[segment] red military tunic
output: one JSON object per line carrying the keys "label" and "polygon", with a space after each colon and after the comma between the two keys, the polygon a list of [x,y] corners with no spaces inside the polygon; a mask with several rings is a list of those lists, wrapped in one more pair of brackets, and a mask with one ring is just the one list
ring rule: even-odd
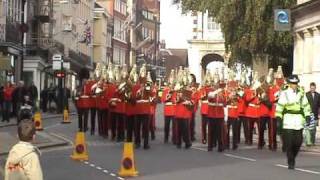
{"label": "red military tunic", "polygon": [[189,109],[186,105],[181,102],[176,104],[176,109],[175,118],[180,119],[187,120],[191,120],[193,111],[191,110],[193,109]]}
{"label": "red military tunic", "polygon": [[249,89],[245,91],[245,100],[248,105],[245,112],[245,116],[251,118],[260,118],[260,102],[258,97],[254,96],[255,90],[253,90]]}
{"label": "red military tunic", "polygon": [[200,110],[202,115],[207,115],[208,113],[208,99],[207,101],[208,94],[211,90],[211,88],[209,87],[202,87],[200,91],[200,96],[205,97],[207,98],[201,100],[201,108]]}
{"label": "red military tunic", "polygon": [[280,92],[280,87],[276,85],[272,86],[269,89],[269,98],[272,104],[272,107],[270,111],[270,116],[271,118],[275,118],[275,113],[277,100]]}
{"label": "red military tunic", "polygon": [[[176,97],[176,93],[174,92],[169,92],[171,91],[171,88],[169,87],[167,87],[163,90],[162,101],[164,104],[164,116],[174,116],[175,114],[175,103],[174,101]],[[170,99],[167,99],[167,97],[169,93],[171,93],[172,94]]]}
{"label": "red military tunic", "polygon": [[[227,107],[228,109],[228,118],[237,119],[239,116],[239,112],[238,107],[239,97],[235,97],[235,98],[230,100],[230,103],[229,101]],[[228,91],[227,96],[230,96],[230,92],[229,93]],[[232,96],[231,98],[233,98]]]}
{"label": "red military tunic", "polygon": [[209,104],[208,109],[208,115],[206,115],[210,118],[224,118],[224,107],[226,104],[226,99],[224,95],[225,94],[220,93],[214,97],[208,97]]}
{"label": "red military tunic", "polygon": [[109,101],[107,97],[108,91],[108,84],[106,83],[104,83],[102,88],[103,90],[103,91],[97,98],[97,108],[101,110],[104,109],[108,109],[108,101]]}

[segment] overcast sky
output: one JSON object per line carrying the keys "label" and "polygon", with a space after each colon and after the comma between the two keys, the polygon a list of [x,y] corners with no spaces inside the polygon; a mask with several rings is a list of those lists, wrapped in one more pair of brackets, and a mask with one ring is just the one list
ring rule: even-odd
{"label": "overcast sky", "polygon": [[190,16],[182,15],[181,14],[181,10],[176,6],[178,5],[172,5],[172,0],[161,0],[161,9],[160,18],[161,24],[160,35],[160,39],[166,41],[167,48],[188,48],[187,40],[192,38],[192,20]]}

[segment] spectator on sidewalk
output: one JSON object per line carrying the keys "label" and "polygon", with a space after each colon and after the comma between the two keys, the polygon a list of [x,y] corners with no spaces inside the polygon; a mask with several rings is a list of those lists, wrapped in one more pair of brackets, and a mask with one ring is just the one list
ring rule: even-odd
{"label": "spectator on sidewalk", "polygon": [[41,91],[40,96],[41,104],[41,108],[43,112],[47,112],[48,97],[48,89],[45,85],[45,88]]}
{"label": "spectator on sidewalk", "polygon": [[42,170],[39,159],[40,153],[37,147],[31,144],[35,137],[35,131],[36,133],[34,122],[30,119],[25,119],[19,123],[18,128],[18,136],[20,141],[15,145],[11,148],[5,167],[5,180],[43,180]]}
{"label": "spectator on sidewalk", "polygon": [[[313,81],[311,84],[310,82],[310,91],[306,93],[307,98],[309,103],[311,107],[312,112],[316,121],[317,122],[318,122],[319,118],[319,114],[318,114],[320,107],[320,96],[318,92],[316,92],[316,85]],[[314,128],[309,129],[310,131],[310,138],[311,144],[306,144],[309,145],[315,145],[316,135],[316,126],[312,127]],[[315,123],[317,124],[319,123]]]}
{"label": "spectator on sidewalk", "polygon": [[3,115],[3,100],[4,102],[3,92],[4,88],[1,84],[0,87],[0,113],[2,114],[0,114],[2,118],[2,122],[4,122]]}
{"label": "spectator on sidewalk", "polygon": [[34,105],[35,103],[36,105],[36,103],[38,99],[38,90],[36,86],[35,87],[34,82],[32,82],[28,89],[28,92],[30,96],[30,98]]}
{"label": "spectator on sidewalk", "polygon": [[24,83],[24,81],[20,81],[19,80],[18,85],[15,89],[12,95],[13,97],[12,102],[13,100],[14,108],[14,113],[16,117],[18,113],[18,109],[19,110],[22,103],[24,99],[24,96],[27,95],[27,89]]}
{"label": "spectator on sidewalk", "polygon": [[2,110],[3,116],[3,121],[11,122],[10,121],[10,114],[12,106],[12,96],[14,89],[14,88],[11,83],[12,82],[7,82],[6,86],[4,87],[3,94],[3,102],[2,106],[3,112]]}

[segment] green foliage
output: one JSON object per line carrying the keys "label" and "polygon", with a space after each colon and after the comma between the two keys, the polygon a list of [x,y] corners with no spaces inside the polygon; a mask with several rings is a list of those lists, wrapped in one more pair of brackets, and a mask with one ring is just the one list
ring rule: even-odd
{"label": "green foliage", "polygon": [[217,22],[221,24],[222,31],[224,35],[226,50],[232,52],[232,59],[238,59],[250,62],[254,56],[268,55],[272,59],[276,60],[280,58],[288,59],[292,58],[293,40],[292,34],[289,32],[278,32],[274,31],[274,21],[273,10],[279,8],[290,8],[296,5],[296,0],[181,0],[182,9],[184,13],[192,11],[199,11],[204,12],[208,10],[210,16],[212,16]]}

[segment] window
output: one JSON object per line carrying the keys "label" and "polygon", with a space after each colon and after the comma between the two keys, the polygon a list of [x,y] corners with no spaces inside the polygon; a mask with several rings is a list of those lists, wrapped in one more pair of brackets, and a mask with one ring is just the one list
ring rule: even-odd
{"label": "window", "polygon": [[113,63],[118,65],[122,65],[125,64],[126,54],[126,50],[117,46],[115,46],[113,50]]}
{"label": "window", "polygon": [[220,25],[218,23],[214,22],[213,18],[211,16],[209,19],[208,17],[208,22],[207,27],[208,25],[208,30],[213,31],[220,30]]}
{"label": "window", "polygon": [[150,20],[154,20],[154,14],[151,12],[144,10],[142,12],[143,17],[146,19]]}
{"label": "window", "polygon": [[115,3],[115,10],[121,13],[122,14],[126,15],[127,12],[125,11],[127,11],[126,2],[120,0],[116,0]]}
{"label": "window", "polygon": [[149,29],[145,27],[142,27],[142,35],[143,39],[145,39],[149,37],[153,40],[155,35],[154,34],[154,30]]}
{"label": "window", "polygon": [[112,33],[111,32],[107,32],[107,47],[110,47],[108,48],[112,47]]}
{"label": "window", "polygon": [[126,41],[126,30],[124,28],[124,21],[123,21],[119,19],[114,19],[114,38],[118,39],[122,41]]}

